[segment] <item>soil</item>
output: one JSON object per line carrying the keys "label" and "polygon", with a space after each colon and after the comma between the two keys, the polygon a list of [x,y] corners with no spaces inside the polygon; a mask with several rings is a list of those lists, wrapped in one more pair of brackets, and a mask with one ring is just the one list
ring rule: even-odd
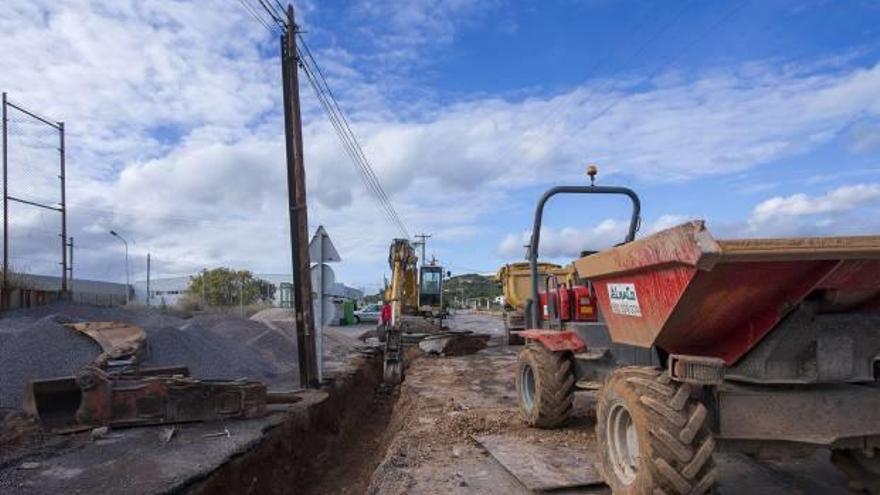
{"label": "soil", "polygon": [[[386,458],[372,476],[368,493],[396,494],[411,493],[529,493],[522,485],[492,458],[474,437],[482,435],[505,433],[532,442],[565,445],[593,445],[592,414],[588,397],[579,394],[578,413],[559,430],[538,430],[530,428],[520,419],[517,407],[514,374],[516,360],[515,349],[508,349],[501,342],[503,330],[498,319],[498,329],[493,328],[494,318],[487,321],[469,315],[455,322],[455,327],[468,326],[470,330],[493,333],[493,341],[489,349],[467,356],[445,357],[422,356],[409,367],[391,423],[397,434],[388,447]],[[581,493],[603,493],[593,489]]]}
{"label": "soil", "polygon": [[[548,446],[585,447],[588,452],[595,451],[594,420],[595,391],[576,392],[573,418],[556,430],[540,430],[527,427],[519,414],[514,383],[516,354],[521,347],[503,345],[503,324],[498,317],[476,314],[460,314],[449,322],[452,328],[493,334],[489,348],[472,355],[453,357],[424,356],[410,363],[389,427],[396,433],[388,444],[386,456],[371,477],[368,494],[493,494],[506,495],[531,493],[487,452],[473,436],[501,433]],[[841,495],[850,494],[844,476],[829,463],[829,452],[821,450],[808,458],[759,461],[738,453],[716,452],[720,480],[716,494],[754,493],[759,494],[819,493]],[[607,487],[600,486],[556,491],[552,493],[609,493]]]}
{"label": "soil", "polygon": [[[382,360],[358,338],[370,325],[326,329],[324,340],[327,385],[321,390],[306,392],[303,401],[259,420],[180,425],[174,439],[166,445],[157,440],[157,428],[134,428],[112,431],[107,439],[91,440],[88,435],[40,438],[25,452],[8,456],[0,451],[0,493],[8,489],[23,493],[78,492],[124,493],[409,494],[522,494],[531,493],[474,439],[477,435],[506,434],[530,443],[595,450],[593,403],[595,392],[577,392],[573,417],[554,431],[528,428],[518,412],[514,379],[516,355],[520,348],[505,346],[503,324],[497,316],[464,313],[447,321],[451,329],[491,334],[490,346],[473,354],[452,357],[422,356],[415,345],[408,348],[406,379],[399,388],[390,389],[381,384]],[[830,465],[827,452],[820,451],[810,459],[758,461],[739,454],[717,452],[720,482],[716,493],[818,493],[848,495],[845,478]],[[253,322],[221,330],[237,335],[253,323],[264,324],[269,331],[291,336],[292,324],[283,313],[262,315]],[[158,328],[174,327],[186,332],[183,322],[146,316],[142,319]],[[553,493],[608,493],[607,487],[597,486]],[[214,328],[226,321],[203,318],[190,322],[204,328]],[[9,319],[7,328],[25,328],[28,322]],[[210,434],[226,429],[233,434],[228,438],[216,438]]]}

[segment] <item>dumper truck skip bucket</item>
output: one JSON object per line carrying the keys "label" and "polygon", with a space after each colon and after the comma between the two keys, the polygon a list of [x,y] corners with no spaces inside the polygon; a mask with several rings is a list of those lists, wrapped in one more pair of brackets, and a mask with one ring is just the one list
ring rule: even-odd
{"label": "dumper truck skip bucket", "polygon": [[594,285],[599,306],[614,341],[644,347],[657,346],[670,353],[717,357],[730,366],[752,348],[804,299],[820,289],[824,299],[818,303],[828,312],[880,311],[880,236],[771,239],[714,240],[701,221],[693,221],[639,240],[574,261],[579,276],[590,280]]}

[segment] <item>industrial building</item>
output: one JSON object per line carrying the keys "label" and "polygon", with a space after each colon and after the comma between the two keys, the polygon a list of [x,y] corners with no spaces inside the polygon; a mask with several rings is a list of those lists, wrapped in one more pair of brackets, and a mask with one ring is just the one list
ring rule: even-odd
{"label": "industrial building", "polygon": [[[133,284],[133,302],[141,304],[157,305],[175,305],[181,297],[185,295],[189,286],[191,277],[187,276],[154,279],[150,280],[150,296],[148,301],[147,294],[147,284],[145,280],[137,281]],[[254,277],[269,282],[275,286],[273,297],[273,304],[277,306],[284,306],[290,299],[288,285],[292,280],[292,274],[254,274]],[[333,283],[326,292],[329,296],[358,301],[364,297],[363,291],[345,285],[341,283]],[[313,279],[313,288],[316,283]]]}
{"label": "industrial building", "polygon": [[[25,308],[38,306],[59,300],[61,296],[61,278],[56,276],[24,274],[17,274],[14,286],[9,289],[9,309]],[[72,302],[97,306],[116,306],[125,304],[127,288],[126,284],[80,279],[69,280],[69,297]]]}

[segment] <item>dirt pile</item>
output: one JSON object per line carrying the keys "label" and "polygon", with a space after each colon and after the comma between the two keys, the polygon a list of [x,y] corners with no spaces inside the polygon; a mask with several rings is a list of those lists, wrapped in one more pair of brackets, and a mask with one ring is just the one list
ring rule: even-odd
{"label": "dirt pile", "polygon": [[457,356],[475,353],[487,347],[490,337],[488,334],[465,334],[450,333],[446,334],[434,335],[426,338],[419,343],[420,350],[428,354],[437,354],[445,356]]}

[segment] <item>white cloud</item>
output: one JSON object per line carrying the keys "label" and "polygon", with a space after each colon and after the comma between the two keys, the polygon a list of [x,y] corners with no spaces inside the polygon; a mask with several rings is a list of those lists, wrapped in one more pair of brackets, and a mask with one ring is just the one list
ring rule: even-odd
{"label": "white cloud", "polygon": [[731,230],[735,237],[808,236],[876,234],[880,228],[880,183],[866,183],[838,187],[823,194],[813,196],[803,193],[769,198],[755,206],[749,218],[742,225]]}
{"label": "white cloud", "polygon": [[[17,101],[68,123],[71,234],[77,237],[79,274],[101,278],[117,276],[118,246],[106,237],[107,228],[129,231],[138,256],[151,249],[157,269],[171,275],[221,263],[279,272],[288,270],[287,208],[278,64],[264,55],[278,44],[232,0],[210,6],[164,0],[99,2],[14,0],[5,2],[0,32],[5,52],[17,55],[0,59],[3,88]],[[563,93],[512,98],[465,96],[448,104],[427,89],[415,104],[393,92],[406,67],[384,79],[381,72],[367,74],[355,55],[331,43],[318,54],[343,100],[354,129],[403,219],[412,227],[464,242],[481,233],[482,217],[512,204],[521,188],[584,180],[582,170],[587,161],[599,161],[604,182],[623,175],[642,181],[686,180],[752,168],[814,149],[844,133],[854,118],[880,117],[880,65],[821,74],[757,63],[720,73],[698,74],[636,88],[625,81],[577,87]],[[325,223],[347,262],[381,271],[392,230],[381,218],[307,88],[303,87],[306,154],[312,228]],[[353,14],[360,19],[388,19],[381,36],[376,42],[389,68],[413,58],[432,40],[454,41],[462,17],[483,15],[491,5],[461,0],[430,6],[424,2],[409,2],[403,7],[380,2]],[[624,223],[608,219],[593,230],[548,230],[543,244],[550,256],[571,256],[591,246],[599,247],[623,240]],[[498,248],[505,256],[522,257],[522,235],[508,235]],[[37,232],[49,232],[43,219],[24,216],[15,220]],[[599,119],[592,119],[609,101],[618,103]],[[657,225],[673,225],[682,217],[658,218]],[[41,246],[20,241],[18,253]],[[307,23],[317,7],[309,4],[303,22]]]}
{"label": "white cloud", "polygon": [[[593,228],[583,228],[565,227],[560,229],[545,227],[541,229],[539,256],[543,259],[557,260],[566,262],[580,256],[581,251],[596,251],[608,248],[624,241],[629,224],[628,220],[610,219],[604,219]],[[524,258],[526,251],[524,246],[530,243],[531,231],[524,231],[519,234],[508,234],[503,238],[498,247],[499,256],[511,259]],[[641,236],[648,235],[686,222],[689,218],[682,215],[667,214],[659,217],[655,221],[641,229]]]}
{"label": "white cloud", "polygon": [[792,218],[824,214],[833,214],[844,213],[869,203],[880,201],[880,184],[859,184],[839,187],[820,196],[809,196],[803,192],[785,197],[777,196],[766,200],[756,205],[749,220],[753,227],[771,222],[786,221]]}

